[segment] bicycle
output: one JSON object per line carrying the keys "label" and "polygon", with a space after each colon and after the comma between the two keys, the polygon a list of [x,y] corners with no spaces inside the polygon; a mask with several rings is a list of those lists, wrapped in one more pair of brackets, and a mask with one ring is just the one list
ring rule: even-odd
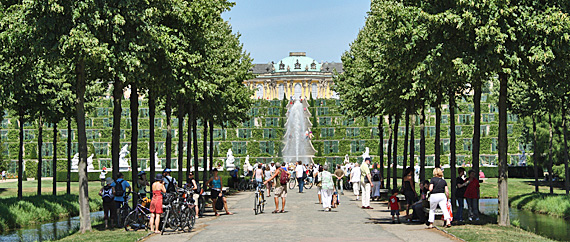
{"label": "bicycle", "polygon": [[131,197],[129,195],[133,192],[125,192],[124,200],[123,201],[119,207],[117,209],[117,224],[119,228],[123,225],[126,218],[131,211],[131,209],[129,205],[129,201]]}
{"label": "bicycle", "polygon": [[256,186],[255,196],[254,203],[254,209],[255,215],[260,214],[258,213],[263,213],[264,209],[265,201],[263,185],[263,183],[259,182],[258,182]]}
{"label": "bicycle", "polygon": [[164,216],[162,223],[162,227],[161,234],[164,234],[164,232],[173,232],[179,230],[183,231],[187,226],[189,231],[194,227],[195,223],[195,215],[196,217],[194,206],[196,206],[191,200],[193,192],[183,188],[179,188],[175,193],[165,194],[165,205],[163,205],[165,211]]}
{"label": "bicycle", "polygon": [[142,205],[143,200],[144,199],[139,196],[139,201],[136,208],[131,211],[126,217],[124,223],[124,227],[126,231],[129,231],[129,227],[135,231],[139,230],[140,229],[145,229],[145,230],[149,227],[150,217],[150,210],[146,207]]}
{"label": "bicycle", "polygon": [[248,191],[255,190],[255,184],[252,182],[251,182],[250,178],[247,177],[241,181],[239,186],[239,190],[242,191]]}
{"label": "bicycle", "polygon": [[[314,185],[312,180],[308,175],[304,180],[304,186],[302,186],[306,189],[311,189],[313,186]],[[297,185],[297,179],[292,176],[291,176],[288,183],[289,185],[289,189],[294,189]]]}

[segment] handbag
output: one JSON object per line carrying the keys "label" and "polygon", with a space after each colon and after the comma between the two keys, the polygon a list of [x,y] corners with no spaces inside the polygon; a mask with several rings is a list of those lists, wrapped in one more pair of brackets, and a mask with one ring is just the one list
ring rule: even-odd
{"label": "handbag", "polygon": [[218,200],[217,198],[215,206],[216,210],[222,210],[224,208],[224,204],[223,199],[222,197],[218,197]]}
{"label": "handbag", "polygon": [[454,221],[453,220],[452,208],[451,203],[449,199],[447,202],[447,209],[449,212],[450,217],[450,221]]}

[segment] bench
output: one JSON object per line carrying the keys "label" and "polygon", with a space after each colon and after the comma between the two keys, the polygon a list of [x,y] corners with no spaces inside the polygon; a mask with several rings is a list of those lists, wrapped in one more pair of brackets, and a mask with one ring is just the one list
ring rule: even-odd
{"label": "bench", "polygon": [[[211,191],[209,190],[207,190],[203,192],[202,196],[206,198],[210,198],[211,194]],[[229,190],[229,187],[222,187],[222,192],[225,193]]]}
{"label": "bench", "polygon": [[487,180],[489,179],[487,178],[479,178],[479,182],[482,183],[483,183]]}

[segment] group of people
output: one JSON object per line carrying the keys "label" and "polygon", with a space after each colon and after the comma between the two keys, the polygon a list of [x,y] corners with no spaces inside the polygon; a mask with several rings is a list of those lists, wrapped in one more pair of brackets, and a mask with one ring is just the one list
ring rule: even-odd
{"label": "group of people", "polygon": [[[148,206],[151,215],[150,222],[151,231],[159,233],[160,218],[163,211],[163,199],[166,194],[175,192],[179,186],[178,182],[175,178],[171,176],[171,169],[167,168],[160,174],[156,174],[152,186],[147,180],[145,171],[139,172],[136,187],[143,206]],[[124,204],[129,193],[133,190],[130,183],[124,179],[124,175],[119,171],[116,181],[111,178],[105,178],[105,183],[99,193],[103,200],[105,228],[113,227],[115,222],[118,222],[117,217],[117,212]],[[218,199],[222,199],[224,206],[227,215],[232,215],[227,206],[227,201],[222,191],[222,178],[218,174],[217,169],[213,169],[213,173],[207,185],[211,190],[211,198],[214,205]],[[200,195],[198,184],[194,177],[194,172],[188,171],[188,183],[183,186],[187,189],[194,191],[192,198],[196,204]],[[151,188],[152,199],[147,196],[147,185]],[[199,213],[198,206],[195,207],[196,220]],[[215,215],[219,216],[215,206],[213,207]],[[116,224],[120,227],[122,225]]]}

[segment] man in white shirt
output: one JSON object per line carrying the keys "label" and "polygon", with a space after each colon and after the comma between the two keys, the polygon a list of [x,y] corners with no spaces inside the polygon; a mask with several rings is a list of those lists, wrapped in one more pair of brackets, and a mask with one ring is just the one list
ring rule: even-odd
{"label": "man in white shirt", "polygon": [[303,164],[302,166],[302,161],[298,161],[296,166],[295,171],[296,176],[299,187],[299,193],[302,193],[303,191],[304,182],[303,175],[305,170]]}
{"label": "man in white shirt", "polygon": [[274,161],[271,161],[271,163],[269,167],[271,172],[271,175],[273,175],[276,170],[275,163]]}

